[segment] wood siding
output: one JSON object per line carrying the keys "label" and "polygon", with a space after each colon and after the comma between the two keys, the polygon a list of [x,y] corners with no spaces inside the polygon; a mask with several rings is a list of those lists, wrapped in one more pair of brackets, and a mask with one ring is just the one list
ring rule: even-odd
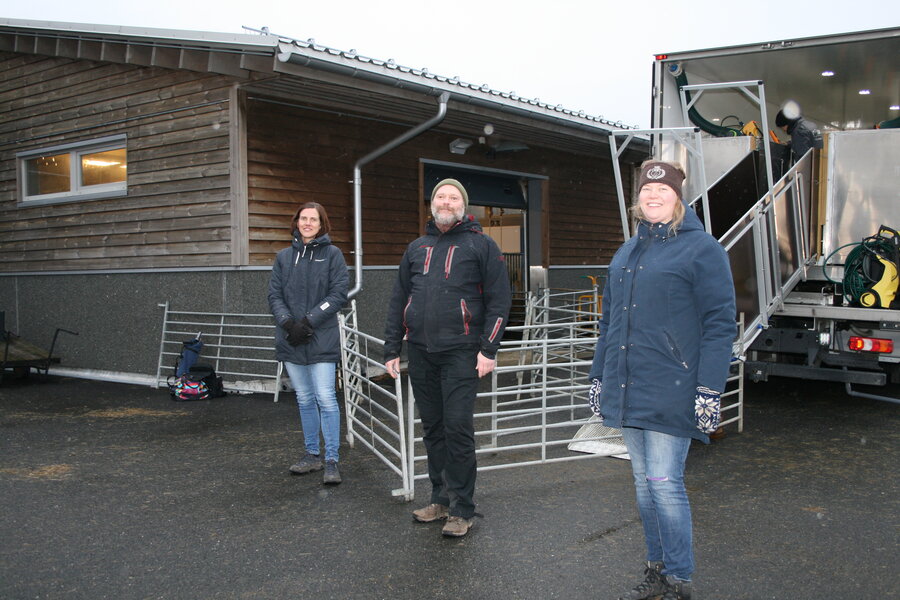
{"label": "wood siding", "polygon": [[[0,61],[0,271],[28,271],[216,266],[231,264],[229,94],[234,78],[153,67],[146,67],[1,52]],[[127,135],[128,196],[31,206],[17,205],[16,153],[118,134]]]}
{"label": "wood siding", "polygon": [[[449,142],[459,135],[441,132],[439,128],[425,133],[364,167],[362,174],[364,265],[396,265],[407,244],[421,232],[419,162],[424,159],[546,176],[549,223],[549,256],[551,264],[606,264],[623,239],[611,163],[606,156],[582,156],[541,148],[490,156],[473,148],[463,156],[449,153]],[[344,250],[349,265],[353,262],[352,170],[356,160],[413,127],[404,126],[256,98],[249,100],[247,121],[249,198],[249,244],[251,265],[271,265],[276,252],[290,243],[290,219],[299,203],[316,200],[328,209],[334,242]]]}
{"label": "wood siding", "polygon": [[[0,52],[0,272],[12,272],[271,265],[276,252],[290,243],[289,221],[300,202],[317,200],[329,210],[335,243],[344,250],[348,264],[353,264],[352,170],[356,160],[414,127],[312,105],[250,96],[236,89],[240,78],[174,69]],[[422,159],[542,176],[545,227],[543,246],[550,265],[594,265],[607,263],[622,240],[609,151],[599,146],[595,156],[534,146],[525,151],[491,154],[476,145],[463,155],[449,153],[449,144],[455,137],[473,137],[473,132],[449,131],[438,126],[367,165],[363,170],[364,265],[396,265],[408,242],[421,233],[426,214],[419,175]],[[125,133],[128,157],[127,196],[28,206],[17,203],[16,153]],[[233,121],[240,114],[246,122]]]}

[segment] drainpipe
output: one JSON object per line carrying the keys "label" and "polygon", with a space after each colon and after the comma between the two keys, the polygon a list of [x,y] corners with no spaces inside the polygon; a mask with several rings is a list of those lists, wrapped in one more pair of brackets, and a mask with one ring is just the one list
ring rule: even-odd
{"label": "drainpipe", "polygon": [[447,103],[450,96],[449,92],[444,92],[438,97],[439,105],[438,112],[435,116],[366,155],[355,163],[353,171],[354,201],[354,250],[355,256],[354,267],[356,284],[348,293],[348,298],[352,298],[362,290],[363,271],[362,266],[363,249],[362,244],[362,207],[361,190],[362,180],[361,173],[362,167],[413,138],[435,126],[443,120],[447,111]]}

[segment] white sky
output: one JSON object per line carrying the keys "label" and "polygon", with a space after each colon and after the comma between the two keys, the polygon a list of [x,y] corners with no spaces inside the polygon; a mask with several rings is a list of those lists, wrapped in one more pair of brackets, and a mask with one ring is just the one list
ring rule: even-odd
{"label": "white sky", "polygon": [[243,33],[242,25],[258,29],[267,26],[271,32],[300,39],[314,38],[317,43],[345,50],[355,49],[361,54],[449,76],[457,75],[465,82],[488,86],[627,124],[649,127],[651,66],[654,54],[898,26],[886,0],[748,0],[740,3],[729,0],[636,0],[461,0],[439,3],[426,0],[295,0],[291,2],[215,0],[151,0],[147,2],[47,0],[36,1],[0,0],[0,17],[8,18]]}

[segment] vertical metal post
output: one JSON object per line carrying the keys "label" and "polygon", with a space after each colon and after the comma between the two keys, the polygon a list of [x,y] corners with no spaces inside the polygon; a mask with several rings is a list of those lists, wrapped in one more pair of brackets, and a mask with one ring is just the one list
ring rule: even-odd
{"label": "vertical metal post", "polygon": [[617,148],[616,135],[609,135],[609,141],[611,150],[613,157],[612,161],[615,181],[620,210],[620,215],[623,232],[623,238],[626,242],[630,237],[630,230],[627,213],[628,213],[624,197],[624,193],[619,162],[620,155],[632,138],[634,136],[629,136],[623,144],[621,149]]}
{"label": "vertical metal post", "polygon": [[163,366],[163,356],[168,324],[169,308],[169,302],[167,299],[164,304],[159,304],[157,305],[164,308],[164,312],[160,345],[159,358],[158,366],[155,385],[152,387],[159,387]]}
{"label": "vertical metal post", "polygon": [[[498,442],[498,436],[497,432],[498,424],[498,417],[497,413],[498,409],[498,376],[496,368],[491,373],[492,377],[491,412],[491,436],[490,447],[496,447]],[[498,352],[497,358],[499,358],[499,350]]]}
{"label": "vertical metal post", "polygon": [[415,426],[414,396],[412,388],[411,381],[408,376],[407,381],[407,395],[406,399],[407,409],[407,420],[408,442],[407,463],[406,467],[409,484],[409,492],[407,495],[407,501],[413,501],[415,494]]}
{"label": "vertical metal post", "polygon": [[[338,314],[341,349],[341,367],[343,384],[344,402],[344,410],[346,426],[346,438],[349,446],[353,449],[354,443],[354,424],[351,415],[351,406],[353,403],[351,397],[350,381],[351,357],[348,350],[348,337],[346,329],[347,323],[347,316],[342,313]],[[350,301],[350,309],[351,313],[355,313],[356,308],[355,299]],[[358,343],[353,346],[358,347]]]}
{"label": "vertical metal post", "polygon": [[396,406],[399,432],[399,442],[401,473],[401,478],[405,491],[404,497],[407,501],[411,501],[414,496],[414,483],[413,474],[408,459],[409,453],[407,443],[407,438],[412,439],[414,431],[411,420],[407,428],[404,412],[402,377],[398,376],[394,381],[394,392],[397,399]]}

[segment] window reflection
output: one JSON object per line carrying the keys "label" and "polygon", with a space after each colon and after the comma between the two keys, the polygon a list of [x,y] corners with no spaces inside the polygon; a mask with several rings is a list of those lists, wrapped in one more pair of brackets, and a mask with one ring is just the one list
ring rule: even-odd
{"label": "window reflection", "polygon": [[58,193],[70,191],[71,187],[70,176],[70,154],[62,154],[36,157],[27,161],[26,166],[27,188],[32,195]]}

